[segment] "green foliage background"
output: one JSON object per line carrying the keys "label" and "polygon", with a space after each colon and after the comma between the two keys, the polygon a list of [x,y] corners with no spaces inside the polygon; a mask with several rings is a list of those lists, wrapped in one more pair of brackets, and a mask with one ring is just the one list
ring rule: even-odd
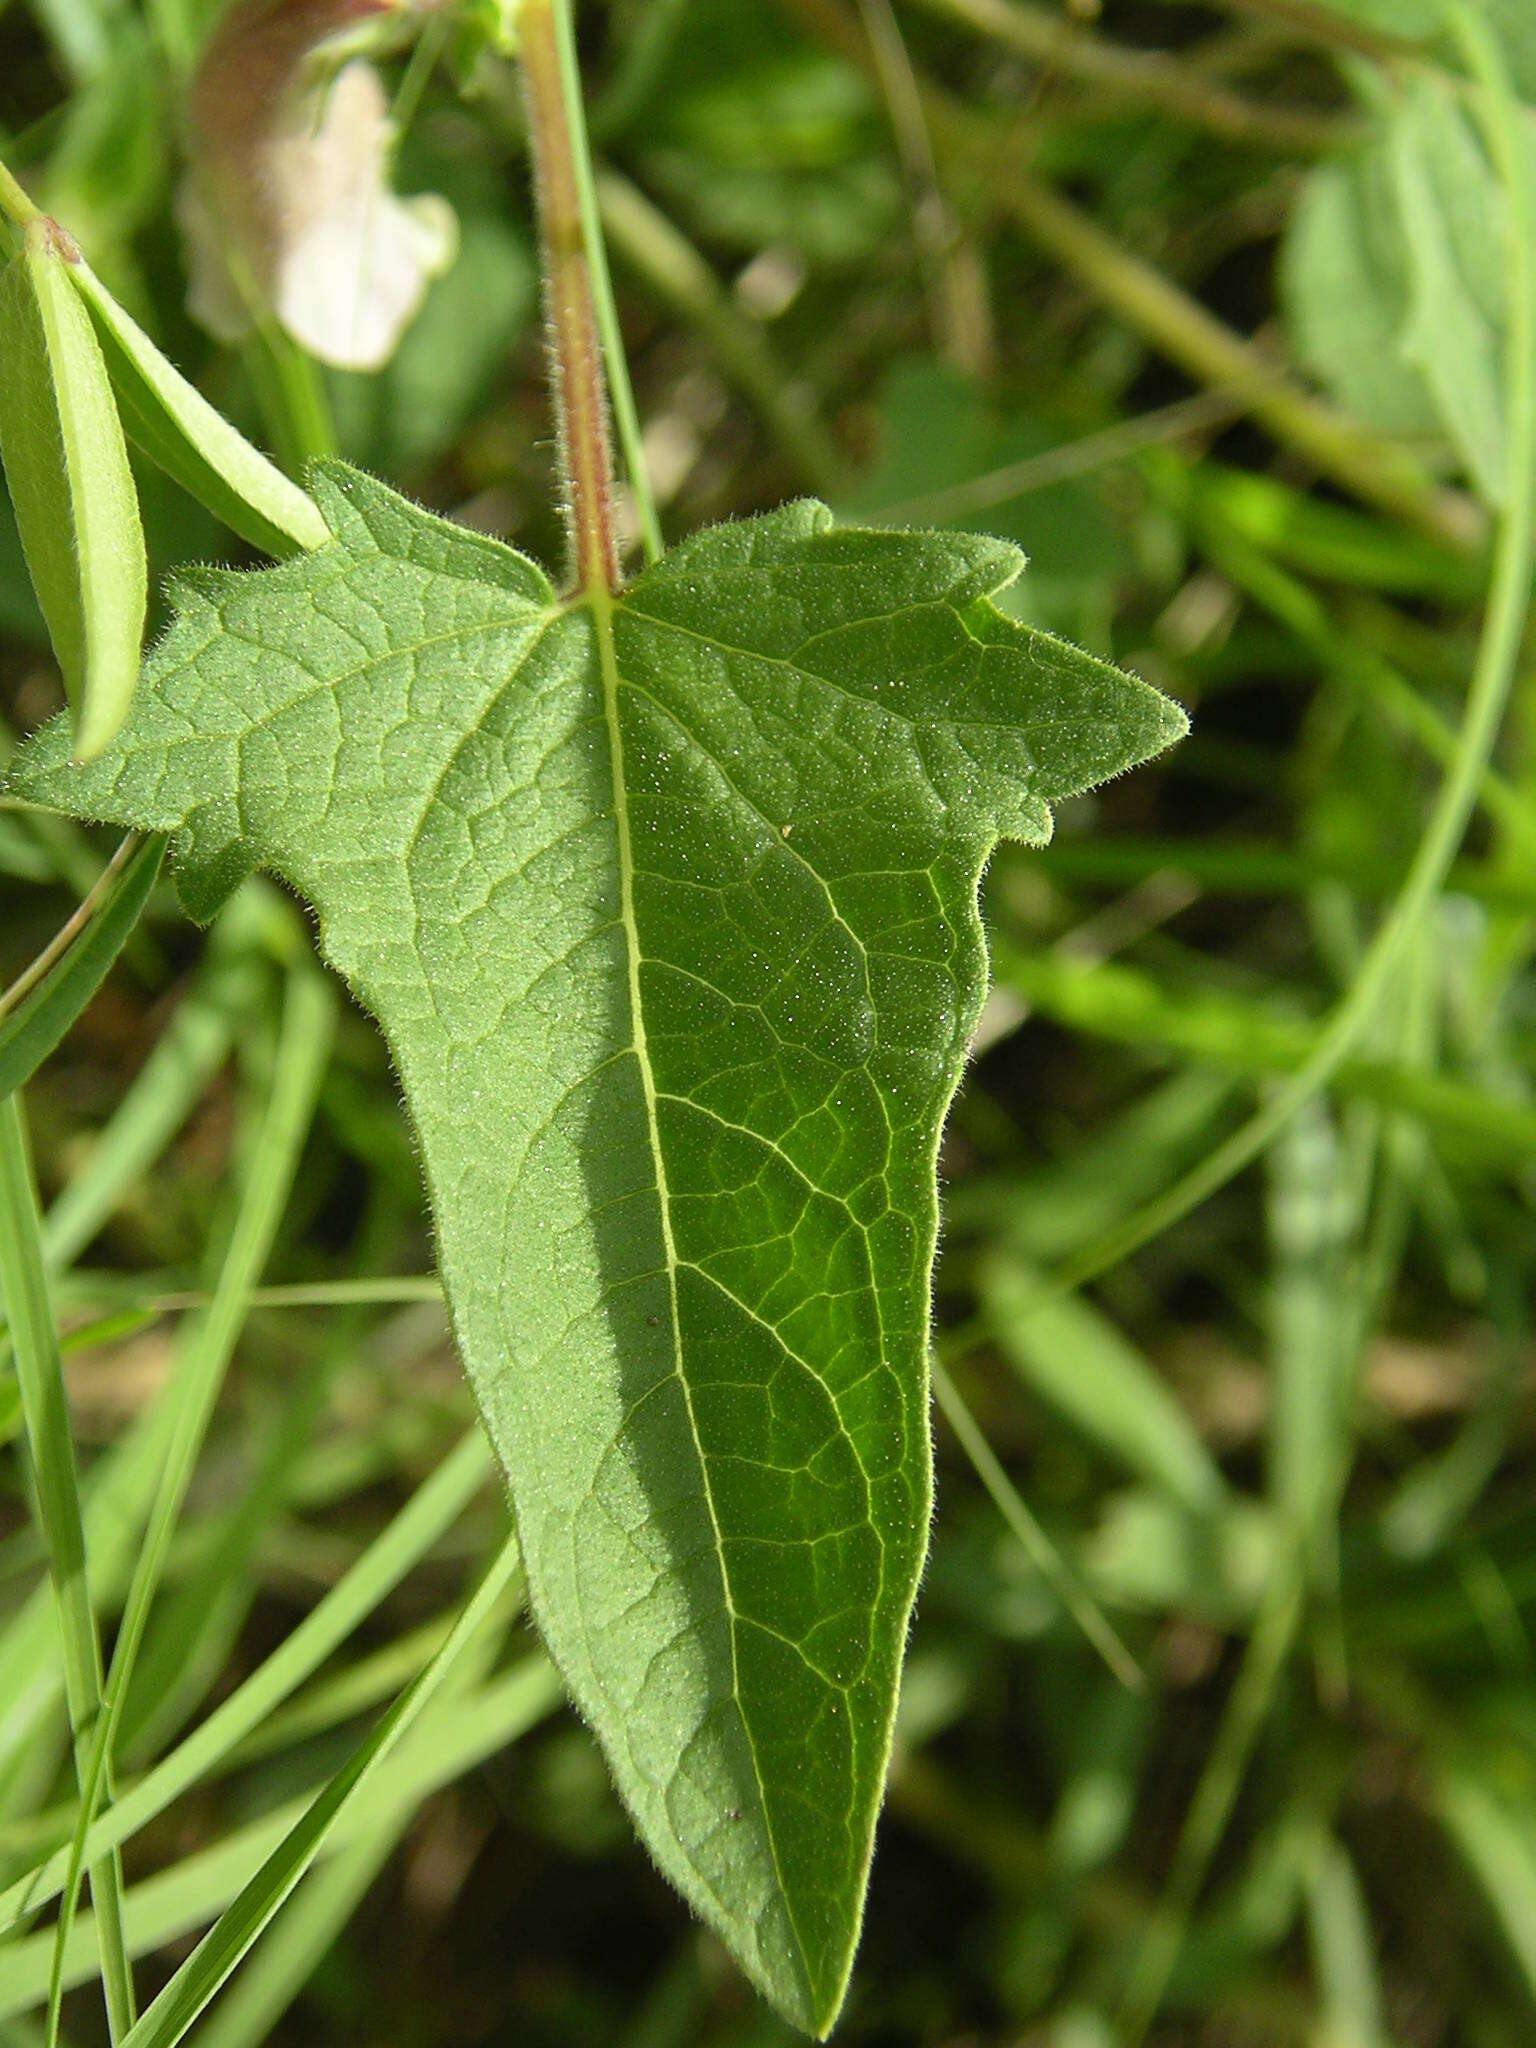
{"label": "green foliage background", "polygon": [[[1097,26],[1001,0],[619,0],[581,13],[620,305],[670,536],[813,489],[861,520],[953,523],[1022,541],[1033,563],[1007,602],[1136,669],[1192,711],[1195,735],[1162,765],[1062,810],[1050,849],[1004,849],[986,886],[996,985],[944,1153],[939,1501],[859,1970],[840,2038],[875,2043],[1302,2042],[1340,2048],[1525,2042],[1536,2016],[1536,1527],[1530,1506],[1536,1174],[1536,789],[1528,660],[1469,840],[1361,1046],[1251,1170],[1073,1295],[1049,1290],[1309,1060],[1413,854],[1462,714],[1483,611],[1486,513],[1507,498],[1501,197],[1463,95],[1385,38],[1433,27],[1433,7],[1105,4]],[[82,1024],[28,1090],[101,1605],[111,1614],[131,1563],[112,1510],[153,1483],[166,1415],[228,1334],[239,1342],[124,1716],[125,1777],[165,1767],[191,1729],[243,1698],[250,1724],[127,1844],[127,1877],[151,1990],[433,1649],[505,1529],[433,1289],[417,1167],[376,1032],[314,983],[303,918],[275,888],[251,884],[204,938],[163,892]],[[196,2039],[220,2042],[765,2043],[783,2038],[636,1849],[588,1736],[563,1712],[512,1591]],[[326,376],[282,353],[216,350],[189,324],[171,209],[179,115],[171,52],[196,46],[199,9],[14,0],[0,18],[0,152],[209,396],[294,462],[324,439],[428,502],[559,561],[516,83],[492,61],[460,99],[450,37],[414,72],[399,182],[455,201],[465,250],[381,378]],[[9,1363],[0,1363],[0,1889],[69,1837],[66,1735]],[[110,847],[44,813],[0,809],[0,977],[20,972],[80,898]],[[0,700],[15,734],[54,710],[58,692],[9,523],[0,532]],[[154,567],[246,557],[229,537],[148,471],[140,475]],[[0,1942],[0,2039],[34,2042],[52,1942],[46,1916]],[[77,1943],[68,2038],[104,2038],[89,1943]],[[1489,0],[1519,84],[1536,90],[1525,9]],[[1110,1621],[1141,1669],[1132,1688],[1084,1635],[1084,1607]],[[272,1658],[302,1628],[317,1654],[284,1694]]]}

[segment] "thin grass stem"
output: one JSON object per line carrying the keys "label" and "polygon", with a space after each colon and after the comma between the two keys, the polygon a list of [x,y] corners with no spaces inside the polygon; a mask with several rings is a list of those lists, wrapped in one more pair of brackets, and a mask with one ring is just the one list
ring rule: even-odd
{"label": "thin grass stem", "polygon": [[1188,1174],[1058,1271],[1053,1285],[1073,1290],[1112,1268],[1186,1216],[1253,1163],[1303,1105],[1325,1086],[1368,1031],[1412,939],[1441,890],[1459,851],[1495,748],[1519,666],[1527,617],[1536,526],[1536,303],[1533,299],[1532,251],[1536,246],[1536,205],[1512,97],[1499,50],[1457,13],[1486,91],[1491,144],[1509,197],[1511,221],[1506,349],[1509,496],[1499,521],[1485,623],[1457,747],[1409,871],[1343,1000],[1334,1011],[1304,1066],[1261,1110]]}
{"label": "thin grass stem", "polygon": [[1141,1691],[1146,1683],[1142,1669],[1063,1554],[1051,1540],[1016,1490],[946,1368],[935,1358],[930,1361],[935,1400],[1005,1523],[1086,1639],[1116,1679],[1131,1690]]}
{"label": "thin grass stem", "polygon": [[[0,1098],[0,1287],[5,1299],[37,1495],[38,1513],[62,1640],[65,1692],[82,1795],[93,1777],[91,1759],[103,1716],[101,1649],[88,1581],[77,1469],[65,1387],[40,1238],[40,1220],[20,1093]],[[100,1942],[103,1985],[112,2039],[121,2042],[135,2022],[132,1974],[122,1916],[121,1870],[115,1851],[108,1851],[91,1864],[90,1876]],[[50,2016],[50,2033],[57,2034],[56,2005]]]}
{"label": "thin grass stem", "polygon": [[187,1337],[176,1376],[175,1424],[120,1622],[102,1711],[94,1728],[57,1927],[54,1973],[50,1989],[50,2027],[54,2028],[89,1831],[107,1783],[116,1738],[141,1643],[197,1458],[248,1308],[248,1293],[269,1251],[313,1114],[334,1031],[336,1004],[330,984],[307,962],[291,976],[275,1058],[273,1089],[252,1150],[247,1183],[208,1312]]}

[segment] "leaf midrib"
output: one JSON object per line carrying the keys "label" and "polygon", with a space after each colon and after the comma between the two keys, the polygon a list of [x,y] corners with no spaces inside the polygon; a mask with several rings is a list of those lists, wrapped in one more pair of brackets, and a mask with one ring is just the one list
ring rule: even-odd
{"label": "leaf midrib", "polygon": [[613,628],[615,600],[607,590],[597,587],[585,593],[597,645],[609,751],[620,884],[620,919],[625,941],[632,1038],[642,1085],[648,1133],[656,1179],[667,1281],[674,1365],[699,1466],[703,1493],[719,1565],[730,1649],[732,1694],[751,1760],[764,1834],[810,2003],[816,2005],[814,1981],[781,1865],[754,1736],[742,1696],[737,1649],[738,1619],[710,1472],[684,1362],[678,1291],[679,1259],[672,1230],[669,1187],[660,1136],[657,1087],[650,1059],[640,985],[642,953],[634,902],[635,875],[619,697],[621,683]]}

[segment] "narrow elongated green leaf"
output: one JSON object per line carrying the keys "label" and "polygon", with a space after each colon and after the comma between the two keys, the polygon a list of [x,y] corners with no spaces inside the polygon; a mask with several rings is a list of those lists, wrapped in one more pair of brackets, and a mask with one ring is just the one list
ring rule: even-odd
{"label": "narrow elongated green leaf", "polygon": [[1384,2048],[1386,2035],[1382,2020],[1382,2002],[1368,1902],[1350,1856],[1340,1843],[1320,1832],[1309,1848],[1304,1875],[1309,1943],[1324,2017],[1321,2038],[1328,2048]]}
{"label": "narrow elongated green leaf", "polygon": [[325,524],[312,500],[236,430],[167,359],[83,261],[74,267],[74,282],[90,313],[128,433],[146,455],[238,534],[277,558],[320,545],[326,538]]}
{"label": "narrow elongated green leaf", "polygon": [[1529,1799],[1512,1798],[1481,1759],[1450,1759],[1439,1772],[1433,1800],[1438,1819],[1476,1879],[1508,1943],[1532,1999],[1536,2001],[1536,1856],[1532,1849],[1532,1817]]}
{"label": "narrow elongated green leaf", "polygon": [[325,952],[385,1027],[419,1131],[457,1339],[512,1491],[537,1620],[654,1856],[772,2000],[803,2028],[823,2032],[837,2016],[856,1940],[908,1618],[927,1541],[931,1485],[926,1366],[938,1135],[985,988],[977,880],[998,837],[1046,838],[1050,803],[1157,751],[1183,731],[1183,715],[1147,686],[1003,617],[988,600],[1022,563],[1009,544],[957,535],[843,532],[814,504],[702,534],[617,598],[559,602],[535,565],[431,518],[359,474],[330,466],[315,481],[335,544],[256,576],[198,573],[179,586],[180,621],[149,663],[129,729],[98,762],[76,769],[55,727],[18,758],[16,787],[78,813],[175,831],[183,898],[205,916],[257,861],[283,874],[317,909]]}
{"label": "narrow elongated green leaf", "polygon": [[157,835],[146,839],[129,858],[88,927],[45,977],[0,1024],[0,1098],[22,1086],[53,1051],[94,996],[132,934],[157,879],[165,852],[165,840]]}
{"label": "narrow elongated green leaf", "polygon": [[1069,1295],[1054,1295],[1042,1275],[1011,1261],[995,1260],[986,1267],[979,1289],[984,1317],[1006,1359],[1033,1392],[1132,1471],[1147,1478],[1195,1514],[1214,1514],[1225,1505],[1226,1489],[1220,1469],[1193,1424],[1149,1363],[1090,1301]]}
{"label": "narrow elongated green leaf", "polygon": [[[346,1848],[384,1821],[406,1822],[427,1796],[505,1749],[558,1705],[558,1685],[545,1658],[536,1655],[523,1659],[447,1712],[429,1712],[402,1740],[386,1771],[376,1772],[341,1813],[318,1849],[320,1859]],[[129,1940],[135,1956],[149,1955],[208,1925],[234,1900],[312,1808],[314,1795],[305,1794],[249,1821],[206,1848],[178,1860],[131,1889],[128,1902]],[[0,1946],[0,2022],[37,2006],[46,1987],[53,1931],[45,1929]],[[96,1927],[89,1915],[76,1922],[66,1963],[66,1983],[73,1988],[96,1975]]]}
{"label": "narrow elongated green leaf", "polygon": [[521,1562],[516,1538],[507,1539],[439,1651],[315,1798],[124,2039],[124,2048],[175,2048],[296,1887],[363,1788],[415,1722],[490,1614]]}
{"label": "narrow elongated green leaf", "polygon": [[122,722],[138,675],[147,602],[147,571],[137,495],[109,379],[89,317],[67,273],[76,254],[51,220],[40,219],[27,225],[23,249],[0,270],[0,452],[27,564],[75,713],[77,753],[83,758],[100,751]]}
{"label": "narrow elongated green leaf", "polygon": [[[469,1434],[421,1486],[340,1581],[259,1668],[93,1825],[87,1840],[87,1855],[93,1859],[119,1847],[260,1731],[263,1741],[281,1734],[284,1702],[388,1595],[453,1522],[487,1477],[488,1453],[482,1437]],[[10,1938],[21,1921],[57,1895],[68,1873],[68,1851],[62,1849],[0,1893],[0,1937]],[[18,1648],[14,1627],[3,1647]],[[87,1518],[87,1540],[100,1529]]]}

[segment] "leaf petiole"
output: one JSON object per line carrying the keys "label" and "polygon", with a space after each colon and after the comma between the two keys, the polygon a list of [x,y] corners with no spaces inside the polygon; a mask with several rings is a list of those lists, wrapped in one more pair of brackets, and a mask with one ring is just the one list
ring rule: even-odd
{"label": "leaf petiole", "polygon": [[621,582],[609,430],[609,397],[625,458],[629,488],[648,561],[660,559],[661,539],[603,244],[568,0],[526,0],[518,20],[530,144],[536,172],[553,389],[574,570],[581,590],[616,590]]}

